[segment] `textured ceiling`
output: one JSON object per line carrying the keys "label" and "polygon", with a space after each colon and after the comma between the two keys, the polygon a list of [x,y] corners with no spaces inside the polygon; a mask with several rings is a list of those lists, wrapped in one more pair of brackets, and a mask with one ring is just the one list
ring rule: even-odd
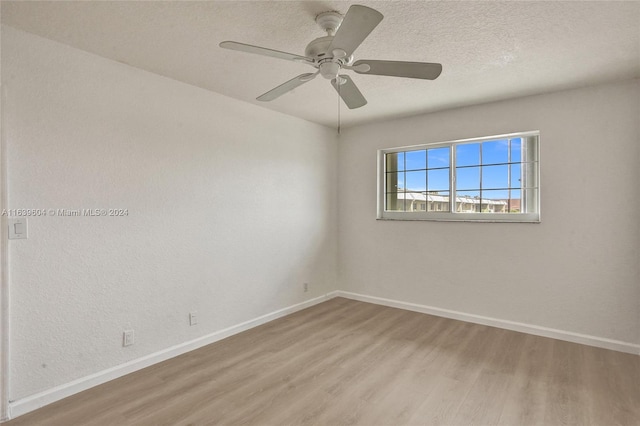
{"label": "textured ceiling", "polygon": [[312,39],[325,35],[313,20],[319,12],[333,9],[345,13],[351,4],[363,4],[378,10],[386,17],[354,54],[357,59],[384,59],[443,63],[443,74],[435,81],[352,74],[353,79],[368,100],[368,105],[354,111],[341,106],[342,125],[347,126],[383,118],[402,116],[627,78],[640,77],[640,2],[472,2],[370,1],[350,2],[328,1],[266,1],[192,2],[182,1],[50,2],[2,1],[2,23],[121,62],[232,97],[328,126],[336,126],[338,110],[338,95],[326,79],[318,78],[269,103],[255,101],[257,96],[301,73],[314,71],[306,65],[218,48],[220,41],[232,40],[303,55],[305,47]]}

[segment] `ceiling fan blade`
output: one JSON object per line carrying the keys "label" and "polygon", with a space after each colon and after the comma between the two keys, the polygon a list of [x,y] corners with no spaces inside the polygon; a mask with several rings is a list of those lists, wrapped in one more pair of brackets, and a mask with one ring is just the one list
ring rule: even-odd
{"label": "ceiling fan blade", "polygon": [[[442,65],[437,63],[409,62],[377,60],[358,60],[352,65],[352,69],[357,73],[362,74],[369,74],[423,79],[432,80],[436,79],[442,73]],[[367,65],[370,69],[364,72],[365,67],[361,65]]]}
{"label": "ceiling fan blade", "polygon": [[289,53],[279,51],[261,47],[237,42],[231,41],[224,41],[219,44],[220,47],[233,50],[256,54],[304,63],[308,63],[313,64],[313,59],[306,57]]}
{"label": "ceiling fan blade", "polygon": [[328,51],[332,52],[336,49],[341,49],[346,53],[346,57],[350,56],[381,21],[384,17],[381,13],[373,9],[359,5],[352,5],[347,12],[333,39]]}
{"label": "ceiling fan blade", "polygon": [[307,82],[312,80],[318,73],[306,73],[298,76],[282,84],[258,97],[257,100],[262,101],[271,101],[298,87],[303,84]]}
{"label": "ceiling fan blade", "polygon": [[349,109],[353,109],[361,107],[367,104],[366,100],[355,84],[348,75],[340,75],[337,77],[347,80],[340,86],[335,79],[331,80],[331,83],[338,93]]}
{"label": "ceiling fan blade", "polygon": [[363,59],[355,62],[350,68],[359,74],[366,74],[385,75],[393,77],[421,78],[427,80],[436,80],[442,71],[442,65],[425,62],[380,61]]}

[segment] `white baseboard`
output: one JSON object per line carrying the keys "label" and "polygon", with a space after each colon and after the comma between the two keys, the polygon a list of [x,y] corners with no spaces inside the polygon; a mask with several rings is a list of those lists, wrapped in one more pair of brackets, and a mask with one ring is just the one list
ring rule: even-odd
{"label": "white baseboard", "polygon": [[176,345],[148,355],[128,362],[90,375],[27,397],[14,401],[9,401],[8,412],[8,419],[14,418],[77,393],[107,382],[155,364],[202,347],[247,330],[320,303],[337,296],[335,291],[325,295],[294,305],[281,309],[242,323],[181,344]]}
{"label": "white baseboard", "polygon": [[448,318],[506,329],[546,337],[592,346],[633,354],[640,355],[640,345],[636,344],[539,326],[471,314],[412,303],[342,291],[334,291],[322,296],[278,310],[245,322],[157,352],[96,373],[19,400],[9,402],[8,413],[9,420],[77,393],[107,382],[155,364],[199,348],[306,308],[336,297],[340,297]]}
{"label": "white baseboard", "polygon": [[343,291],[337,291],[334,297],[341,297],[381,305],[443,317],[516,331],[566,341],[628,353],[640,355],[640,345],[632,343],[593,336],[528,324],[488,317],[460,312],[423,305]]}

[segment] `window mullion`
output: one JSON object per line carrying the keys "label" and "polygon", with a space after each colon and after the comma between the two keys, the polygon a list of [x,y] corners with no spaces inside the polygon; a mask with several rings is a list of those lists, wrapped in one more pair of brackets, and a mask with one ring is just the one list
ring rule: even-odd
{"label": "window mullion", "polygon": [[524,188],[528,188],[529,184],[528,179],[528,170],[531,166],[529,160],[530,157],[529,152],[529,138],[523,138],[521,144],[521,189],[521,211],[528,212],[529,210],[528,200],[529,190]]}
{"label": "window mullion", "polygon": [[507,148],[507,159],[508,163],[507,170],[507,178],[508,176],[507,183],[508,190],[507,207],[507,212],[510,213],[511,211],[511,192],[512,184],[511,167],[512,169],[511,160],[511,153],[512,139],[508,139]]}
{"label": "window mullion", "polygon": [[479,187],[480,185],[479,192],[479,213],[482,213],[483,201],[483,195],[482,191],[483,187],[482,177],[483,173],[483,158],[482,154],[483,150],[483,143],[480,143],[479,146]]}
{"label": "window mullion", "polygon": [[424,191],[425,197],[425,212],[429,211],[428,203],[429,195],[429,177],[428,179],[429,171],[429,149],[426,149],[425,152],[425,193]]}
{"label": "window mullion", "polygon": [[456,201],[457,197],[456,192],[456,178],[455,167],[456,163],[455,152],[455,144],[450,144],[450,151],[449,160],[450,158],[449,167],[449,172],[450,170],[449,179],[450,208],[449,209],[451,213],[456,213]]}

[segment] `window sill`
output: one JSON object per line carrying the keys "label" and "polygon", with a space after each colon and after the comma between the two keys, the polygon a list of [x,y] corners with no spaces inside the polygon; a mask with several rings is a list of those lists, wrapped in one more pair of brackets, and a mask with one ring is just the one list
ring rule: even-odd
{"label": "window sill", "polygon": [[430,221],[453,222],[472,222],[495,223],[541,223],[540,215],[536,213],[524,214],[507,214],[485,213],[426,213],[422,212],[412,213],[402,212],[404,213],[385,212],[384,215],[377,216],[377,220],[402,221]]}

